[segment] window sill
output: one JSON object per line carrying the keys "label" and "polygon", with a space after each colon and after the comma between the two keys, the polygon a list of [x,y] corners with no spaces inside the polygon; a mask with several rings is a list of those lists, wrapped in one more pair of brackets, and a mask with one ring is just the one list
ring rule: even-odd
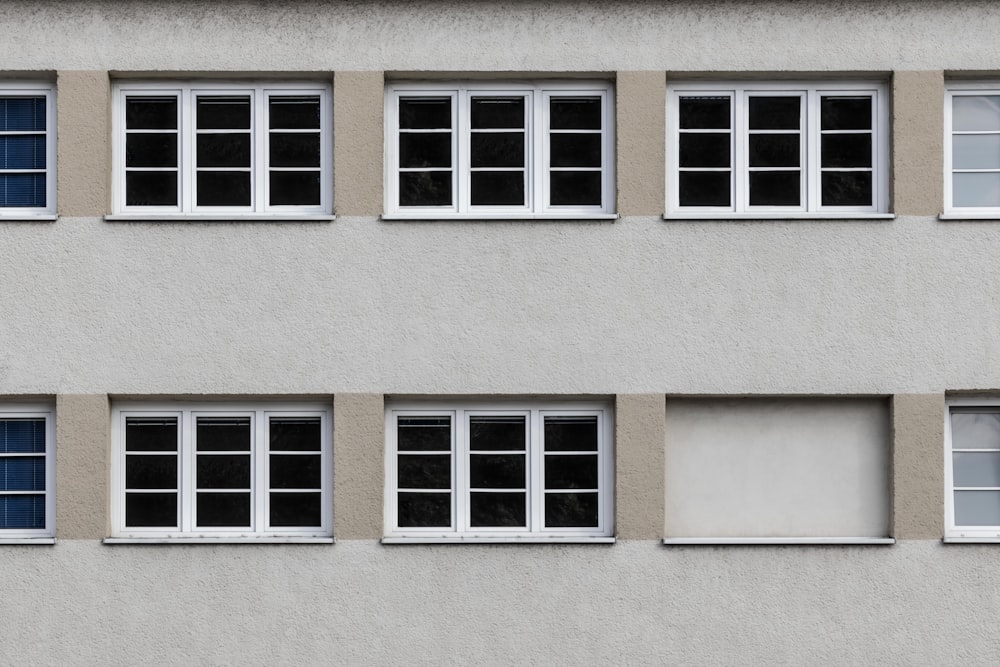
{"label": "window sill", "polygon": [[381,215],[380,219],[385,222],[410,221],[448,222],[453,221],[510,221],[514,222],[527,221],[562,221],[566,222],[589,221],[615,221],[620,217],[615,213],[601,214],[586,213],[576,214],[485,214],[456,214],[444,213],[440,214],[430,213],[394,213]]}
{"label": "window sill", "polygon": [[39,537],[33,538],[29,537],[19,538],[11,537],[9,538],[0,538],[0,545],[38,545],[36,546],[53,545],[56,543],[56,538],[52,537]]}
{"label": "window sill", "polygon": [[1000,210],[995,212],[973,213],[960,213],[956,212],[939,214],[938,219],[942,221],[1000,221]]}
{"label": "window sill", "polygon": [[382,537],[381,544],[487,544],[491,543],[512,544],[570,543],[577,544],[615,544],[616,538],[612,536],[508,536],[462,536],[390,537]]}
{"label": "window sill", "polygon": [[58,218],[58,216],[54,214],[16,214],[8,215],[0,214],[0,222],[55,222]]}
{"label": "window sill", "polygon": [[667,221],[762,221],[781,220],[785,221],[808,220],[838,221],[849,220],[894,220],[896,216],[891,213],[861,213],[839,212],[811,213],[802,212],[786,213],[733,213],[729,212],[709,213],[678,213],[665,213],[663,219]]}
{"label": "window sill", "polygon": [[946,536],[941,540],[945,544],[1000,544],[1000,535],[996,536]]}
{"label": "window sill", "polygon": [[111,214],[103,216],[106,222],[227,222],[231,223],[252,222],[275,222],[279,223],[292,222],[331,222],[336,219],[336,215],[322,214],[243,214],[239,213],[227,214]]}
{"label": "window sill", "polygon": [[102,543],[110,545],[133,544],[237,544],[332,544],[336,542],[333,537],[312,537],[308,536],[294,537],[218,537],[193,536],[151,537],[113,537],[103,538]]}
{"label": "window sill", "polygon": [[771,538],[663,538],[663,544],[669,546],[696,545],[714,546],[729,545],[891,545],[895,544],[895,539],[890,537],[885,538],[851,537],[819,537],[785,538],[781,537]]}

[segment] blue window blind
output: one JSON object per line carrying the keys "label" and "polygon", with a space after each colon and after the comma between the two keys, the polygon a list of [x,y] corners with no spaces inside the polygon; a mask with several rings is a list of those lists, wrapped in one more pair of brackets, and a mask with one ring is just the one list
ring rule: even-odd
{"label": "blue window blind", "polygon": [[0,97],[0,207],[38,208],[46,206],[46,154],[47,150],[46,121],[46,98],[42,96]]}
{"label": "blue window blind", "polygon": [[45,510],[46,472],[46,421],[42,418],[20,418],[16,419],[0,419],[0,529],[44,529],[46,524]]}

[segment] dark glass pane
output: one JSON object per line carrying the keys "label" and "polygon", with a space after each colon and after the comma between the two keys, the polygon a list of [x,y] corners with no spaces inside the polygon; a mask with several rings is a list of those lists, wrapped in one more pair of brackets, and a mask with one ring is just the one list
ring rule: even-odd
{"label": "dark glass pane", "polygon": [[602,202],[601,181],[601,172],[597,171],[586,172],[554,171],[550,173],[550,205],[555,206],[569,206],[573,205],[600,206]]}
{"label": "dark glass pane", "polygon": [[451,455],[398,455],[397,486],[402,489],[451,489]]}
{"label": "dark glass pane", "polygon": [[173,171],[163,172],[126,172],[126,206],[177,206],[177,173]]}
{"label": "dark glass pane", "polygon": [[544,424],[545,451],[598,451],[598,428],[597,417],[580,416],[582,417],[545,417]]}
{"label": "dark glass pane", "polygon": [[473,97],[471,101],[471,129],[480,129],[525,128],[525,102],[523,97],[504,98],[496,97]]}
{"label": "dark glass pane", "polygon": [[250,135],[245,133],[232,133],[230,134],[198,134],[197,139],[197,167],[250,167],[251,149]]}
{"label": "dark glass pane", "polygon": [[546,455],[545,460],[545,489],[594,489],[598,487],[598,455]]}
{"label": "dark glass pane", "polygon": [[801,99],[797,97],[768,97],[754,96],[749,98],[749,129],[754,130],[800,130],[801,118],[800,107]]}
{"label": "dark glass pane", "polygon": [[681,97],[679,101],[679,128],[684,129],[731,129],[731,101],[729,97]]}
{"label": "dark glass pane", "polygon": [[821,142],[821,167],[828,168],[833,167],[866,168],[872,166],[872,136],[868,133],[862,134],[830,134],[822,135]]}
{"label": "dark glass pane", "polygon": [[251,125],[251,111],[250,98],[245,96],[226,97],[220,96],[199,96],[196,103],[197,129],[249,129]]}
{"label": "dark glass pane", "polygon": [[472,167],[523,167],[525,162],[524,150],[525,135],[521,132],[511,133],[484,133],[472,133],[470,141],[470,158]]}
{"label": "dark glass pane", "polygon": [[524,451],[526,447],[526,420],[524,416],[471,416],[470,421],[470,449],[474,451]]}
{"label": "dark glass pane", "polygon": [[0,99],[0,131],[44,131],[46,127],[46,106],[44,97],[9,97]]}
{"label": "dark glass pane", "polygon": [[434,172],[401,172],[399,176],[400,206],[448,206],[452,204],[452,173],[448,171],[436,171]]}
{"label": "dark glass pane", "polygon": [[550,129],[556,130],[569,129],[590,129],[599,130],[602,126],[602,107],[600,97],[563,97],[559,98],[553,97],[550,101]]}
{"label": "dark glass pane", "polygon": [[703,133],[681,133],[679,137],[679,167],[731,167],[731,146],[729,134]]}
{"label": "dark glass pane", "polygon": [[830,130],[872,129],[872,97],[834,97],[826,96],[821,98],[821,130]]}
{"label": "dark glass pane", "polygon": [[199,454],[197,458],[197,486],[201,489],[247,489],[251,487],[250,455],[211,455]]}
{"label": "dark glass pane", "polygon": [[768,172],[750,172],[749,177],[749,200],[751,206],[800,206],[801,189],[800,172],[796,171]]}
{"label": "dark glass pane", "polygon": [[126,136],[125,158],[127,167],[177,167],[177,135],[173,133],[150,133],[148,134],[130,134]]}
{"label": "dark glass pane", "polygon": [[126,451],[177,451],[178,446],[177,437],[177,422],[175,418],[126,418]]}
{"label": "dark glass pane", "polygon": [[397,515],[399,527],[449,527],[451,523],[451,493],[413,493],[399,492],[397,499]]}
{"label": "dark glass pane", "polygon": [[0,419],[0,453],[45,453],[45,419]]}
{"label": "dark glass pane", "polygon": [[494,493],[472,492],[470,496],[470,525],[474,527],[526,527],[526,499],[524,493]]}
{"label": "dark glass pane", "polygon": [[471,204],[475,206],[487,206],[491,205],[500,206],[506,205],[519,206],[524,205],[525,200],[524,187],[524,174],[521,170],[511,172],[473,172],[470,179],[471,195]]}
{"label": "dark glass pane", "polygon": [[600,167],[602,156],[602,134],[575,134],[550,134],[550,167]]}
{"label": "dark glass pane", "polygon": [[397,421],[397,450],[402,451],[451,451],[451,417],[400,417]]}
{"label": "dark glass pane", "polygon": [[0,175],[0,207],[41,207],[46,205],[46,178],[44,173],[25,174],[8,173]]}
{"label": "dark glass pane", "polygon": [[321,201],[320,173],[316,171],[302,172],[283,172],[272,171],[269,175],[269,206],[318,206]]}
{"label": "dark glass pane", "polygon": [[872,206],[872,172],[823,172],[821,180],[821,190],[822,206]]}
{"label": "dark glass pane", "polygon": [[45,457],[0,457],[0,491],[44,491],[46,487],[45,482]]}
{"label": "dark glass pane", "polygon": [[271,96],[268,103],[269,113],[269,128],[274,129],[320,129],[320,98],[315,96],[289,96],[285,97]]}
{"label": "dark glass pane", "polygon": [[321,155],[320,144],[320,135],[316,133],[288,133],[272,132],[269,136],[269,167],[319,167]]}
{"label": "dark glass pane", "polygon": [[321,505],[321,493],[270,493],[269,498],[269,523],[271,527],[320,527],[322,522]]}
{"label": "dark glass pane", "polygon": [[408,133],[404,132],[399,134],[400,168],[450,167],[452,162],[452,133]]}
{"label": "dark glass pane", "polygon": [[731,194],[730,171],[722,172],[682,172],[678,173],[679,201],[680,206],[720,206],[727,207],[731,205]]}
{"label": "dark glass pane", "polygon": [[278,455],[272,454],[269,458],[270,462],[269,479],[269,485],[271,489],[316,489],[322,487],[321,459],[320,455]]}
{"label": "dark glass pane", "polygon": [[196,500],[196,523],[198,527],[250,527],[250,493],[198,493]]}
{"label": "dark glass pane", "polygon": [[749,164],[753,167],[800,167],[800,135],[796,134],[791,135],[779,134],[757,134],[749,136]]}
{"label": "dark glass pane", "polygon": [[399,128],[404,129],[451,129],[451,98],[401,98],[399,102]]}
{"label": "dark glass pane", "polygon": [[178,525],[177,516],[177,493],[125,493],[125,525],[131,527],[174,527]]}
{"label": "dark glass pane", "polygon": [[155,130],[170,129],[177,129],[178,106],[176,97],[172,96],[159,97],[131,96],[126,99],[125,109],[126,129],[151,129]]}
{"label": "dark glass pane", "polygon": [[250,206],[250,172],[198,172],[197,177],[197,206]]}
{"label": "dark glass pane", "polygon": [[130,489],[178,489],[177,455],[133,455],[126,457],[126,475],[125,486]]}
{"label": "dark glass pane", "polygon": [[545,506],[544,511],[546,527],[596,527],[598,523],[598,493],[555,493],[545,494]]}
{"label": "dark glass pane", "polygon": [[198,417],[196,431],[198,451],[250,451],[250,444],[251,422],[249,417]]}
{"label": "dark glass pane", "polygon": [[510,488],[521,489],[526,488],[526,479],[525,458],[524,454],[495,455],[471,454],[469,458],[470,474],[470,487],[475,488]]}
{"label": "dark glass pane", "polygon": [[46,137],[42,135],[16,135],[14,136],[0,136],[0,169],[46,169]]}
{"label": "dark glass pane", "polygon": [[43,529],[45,525],[45,495],[28,495],[20,494],[11,496],[0,495],[0,529]]}
{"label": "dark glass pane", "polygon": [[321,451],[321,420],[317,418],[285,418],[271,417],[269,421],[269,447],[271,451]]}

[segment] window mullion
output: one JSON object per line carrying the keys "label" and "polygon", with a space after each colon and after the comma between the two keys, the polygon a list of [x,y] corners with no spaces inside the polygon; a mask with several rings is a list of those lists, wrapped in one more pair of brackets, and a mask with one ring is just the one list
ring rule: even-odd
{"label": "window mullion", "polygon": [[180,115],[178,122],[180,136],[178,143],[181,154],[178,162],[180,166],[179,182],[180,192],[180,207],[183,212],[192,212],[195,203],[196,163],[195,149],[196,141],[196,117],[194,107],[194,92],[189,88],[184,88],[179,91],[180,102],[178,106]]}
{"label": "window mullion", "polygon": [[528,480],[527,499],[531,513],[531,519],[528,530],[533,533],[541,532],[544,527],[544,508],[545,498],[543,480],[544,444],[543,437],[541,412],[537,409],[532,409],[529,414],[530,423],[528,449],[529,473]]}
{"label": "window mullion", "polygon": [[180,476],[180,489],[178,489],[178,500],[180,507],[178,514],[180,518],[180,531],[187,532],[193,530],[195,525],[194,516],[194,509],[196,477],[195,471],[196,465],[194,436],[193,417],[190,410],[184,410],[178,415],[181,425],[179,432],[180,441],[178,449]]}
{"label": "window mullion", "polygon": [[471,171],[471,125],[469,112],[471,91],[464,89],[460,89],[453,92],[452,117],[452,150],[454,206],[458,212],[465,213],[469,212]]}
{"label": "window mullion", "polygon": [[452,505],[453,509],[451,530],[461,532],[469,530],[470,522],[468,515],[469,511],[467,497],[469,493],[469,484],[466,460],[469,454],[467,421],[468,416],[465,410],[458,410],[453,413],[452,456],[453,475],[452,492]]}
{"label": "window mullion", "polygon": [[529,100],[530,104],[526,105],[530,110],[530,114],[526,120],[527,126],[526,131],[530,133],[530,162],[526,161],[526,165],[530,170],[531,196],[529,202],[529,209],[534,213],[549,210],[550,195],[549,190],[549,147],[550,119],[546,109],[549,102],[550,93],[540,90],[537,94],[529,93]]}
{"label": "window mullion", "polygon": [[251,525],[250,531],[256,535],[265,532],[268,523],[265,517],[265,503],[267,495],[267,488],[265,484],[265,471],[267,463],[267,455],[261,451],[266,447],[267,440],[265,433],[267,422],[266,413],[256,410],[250,413],[251,424],[250,435],[251,440],[249,444],[251,477],[250,501],[252,510],[250,520]]}
{"label": "window mullion", "polygon": [[749,205],[749,159],[746,147],[749,141],[749,106],[746,100],[748,93],[744,88],[737,88],[732,91],[731,114],[730,125],[732,129],[732,163],[731,194],[733,210],[737,212],[747,212]]}
{"label": "window mullion", "polygon": [[267,112],[268,96],[267,92],[259,88],[255,88],[250,91],[253,100],[251,122],[251,156],[250,165],[252,177],[252,186],[251,200],[252,208],[255,213],[264,213],[267,208],[268,197],[269,163],[267,145],[269,134],[269,118]]}
{"label": "window mullion", "polygon": [[807,90],[804,102],[804,126],[806,133],[806,160],[805,164],[806,192],[805,210],[812,212],[820,210],[821,204],[819,193],[819,188],[821,180],[820,159],[820,147],[821,143],[820,130],[822,126],[821,117],[820,93],[816,90]]}

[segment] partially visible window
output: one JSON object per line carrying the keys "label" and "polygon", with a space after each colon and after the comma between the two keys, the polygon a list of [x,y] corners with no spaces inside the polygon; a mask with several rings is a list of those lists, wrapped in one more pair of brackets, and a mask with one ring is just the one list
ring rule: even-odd
{"label": "partially visible window", "polygon": [[604,404],[483,402],[444,403],[438,404],[397,402],[387,405],[387,538],[460,540],[537,538],[550,540],[610,537],[613,533],[612,498],[611,408]]}
{"label": "partially visible window", "polygon": [[0,410],[0,539],[23,538],[54,538],[54,485],[55,481],[54,420],[52,411],[24,407],[6,406]]}
{"label": "partially visible window", "polygon": [[331,502],[331,415],[327,407],[316,405],[123,403],[114,408],[115,479],[114,530],[115,537],[184,538],[188,537],[233,538],[329,537],[332,533]]}
{"label": "partially visible window", "polygon": [[0,219],[55,214],[55,114],[54,91],[51,85],[13,83],[0,86]]}
{"label": "partially visible window", "polygon": [[609,83],[577,82],[390,83],[386,92],[386,141],[388,162],[386,172],[387,213],[420,217],[447,216],[514,217],[576,217],[614,213],[614,135],[613,96]]}
{"label": "partially visible window", "polygon": [[121,213],[208,215],[275,215],[328,214],[332,212],[332,187],[330,109],[330,88],[325,85],[221,83],[121,83],[115,86],[115,211]]}
{"label": "partially visible window", "polygon": [[762,215],[852,215],[884,213],[888,210],[888,142],[886,94],[884,84],[827,82],[813,84],[752,82],[733,84],[713,82],[677,83],[668,88],[668,214],[757,216]]}
{"label": "partially visible window", "polygon": [[967,83],[947,89],[945,112],[946,135],[945,140],[945,213],[982,215],[1000,217],[1000,85]]}
{"label": "partially visible window", "polygon": [[945,540],[1000,542],[1000,402],[993,400],[953,400],[949,406],[945,429],[946,451],[946,521]]}

